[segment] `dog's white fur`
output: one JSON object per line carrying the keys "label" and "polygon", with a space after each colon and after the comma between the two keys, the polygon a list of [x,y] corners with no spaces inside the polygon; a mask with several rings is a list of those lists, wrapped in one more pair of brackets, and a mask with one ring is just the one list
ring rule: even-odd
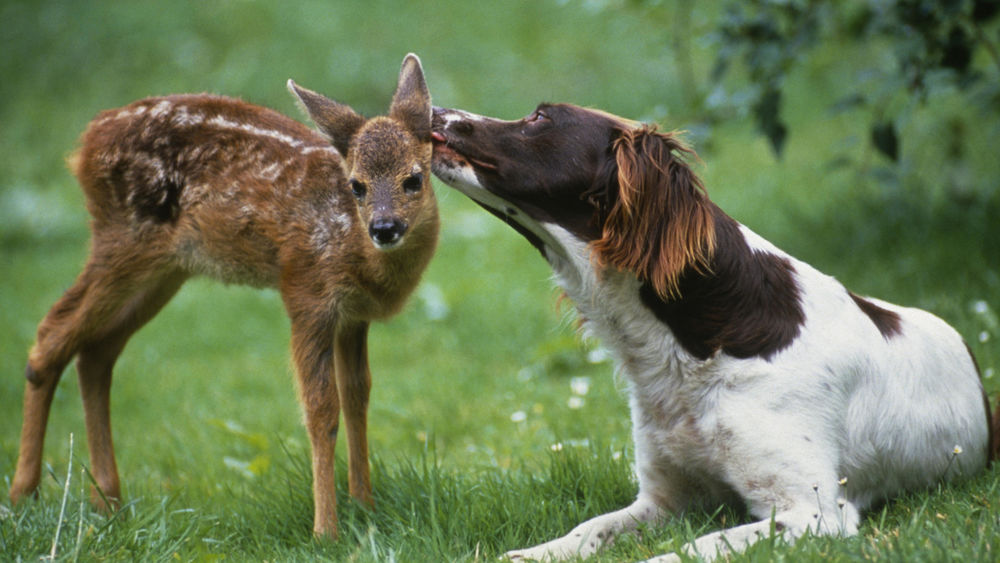
{"label": "dog's white fur", "polygon": [[[683,552],[709,559],[746,546],[778,529],[789,542],[805,533],[853,536],[858,531],[859,511],[880,500],[951,477],[979,472],[987,462],[988,425],[984,415],[984,397],[976,366],[960,335],[943,321],[926,312],[869,299],[873,304],[900,315],[900,333],[886,339],[840,283],[786,254],[744,226],[739,228],[752,252],[767,253],[789,260],[806,322],[791,345],[768,358],[739,359],[719,351],[703,362],[687,353],[664,324],[640,301],[639,280],[632,274],[612,270],[596,271],[589,245],[556,224],[537,222],[521,211],[511,217],[540,238],[557,282],[577,306],[588,332],[597,337],[611,350],[628,389],[639,489],[637,500],[626,508],[588,520],[560,538],[506,555],[512,559],[560,559],[590,555],[619,534],[695,506],[713,508],[722,502],[741,501],[757,521],[702,536],[684,547]],[[474,170],[464,161],[435,162],[435,173],[454,188],[497,210],[502,200],[482,187]],[[653,559],[660,562],[681,560],[675,553]]]}

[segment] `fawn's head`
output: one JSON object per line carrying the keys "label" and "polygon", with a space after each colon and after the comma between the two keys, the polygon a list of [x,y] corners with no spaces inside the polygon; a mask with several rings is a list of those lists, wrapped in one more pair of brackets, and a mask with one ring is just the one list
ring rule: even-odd
{"label": "fawn's head", "polygon": [[345,159],[348,176],[348,187],[358,202],[361,218],[368,226],[369,235],[377,248],[387,250],[400,246],[408,230],[423,222],[436,221],[436,204],[430,182],[432,149],[431,138],[431,102],[419,58],[409,53],[402,63],[396,91],[392,100],[388,115],[366,119],[347,106],[333,101],[317,93],[301,87],[289,79],[288,88],[299,99],[309,116]]}

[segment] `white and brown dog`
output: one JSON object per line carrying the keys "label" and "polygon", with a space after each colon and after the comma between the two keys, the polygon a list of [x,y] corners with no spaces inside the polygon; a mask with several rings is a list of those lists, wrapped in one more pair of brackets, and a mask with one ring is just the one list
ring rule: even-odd
{"label": "white and brown dog", "polygon": [[[777,529],[790,541],[805,533],[843,535],[857,534],[859,511],[902,492],[982,470],[998,450],[1000,415],[992,420],[975,361],[958,332],[927,312],[854,295],[834,279],[785,253],[721,211],[709,198],[685,159],[693,154],[673,135],[603,112],[562,104],[543,104],[522,120],[504,121],[440,107],[434,110],[434,173],[516,229],[538,248],[554,270],[556,281],[575,303],[587,330],[611,349],[628,388],[639,489],[637,500],[626,508],[585,521],[563,537],[506,555],[513,559],[558,559],[591,554],[619,534],[695,506],[743,505],[757,521],[704,536],[685,546],[685,552],[709,559],[747,545]],[[657,561],[679,560],[673,553]]]}

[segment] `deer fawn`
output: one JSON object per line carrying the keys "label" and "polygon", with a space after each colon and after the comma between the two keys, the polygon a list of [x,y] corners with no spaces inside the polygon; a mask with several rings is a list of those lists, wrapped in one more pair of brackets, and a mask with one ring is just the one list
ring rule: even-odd
{"label": "deer fawn", "polygon": [[371,506],[366,429],[370,382],[366,345],[369,322],[395,315],[417,284],[435,249],[440,222],[431,185],[431,104],[419,59],[411,54],[404,59],[388,116],[366,119],[347,107],[288,81],[288,85],[324,136],[279,113],[237,100],[209,95],[182,95],[147,99],[99,115],[88,127],[70,164],[84,191],[92,222],[92,251],[83,272],[42,321],[27,363],[24,415],[18,463],[10,495],[14,502],[34,492],[39,484],[44,435],[54,390],[66,365],[76,355],[92,471],[96,485],[91,502],[100,509],[114,509],[121,496],[109,422],[109,395],[113,365],[129,338],[170,300],[187,278],[197,275],[279,290],[291,322],[291,349],[312,452],[315,533],[337,537],[334,454],[341,409],[347,430],[350,496]]}

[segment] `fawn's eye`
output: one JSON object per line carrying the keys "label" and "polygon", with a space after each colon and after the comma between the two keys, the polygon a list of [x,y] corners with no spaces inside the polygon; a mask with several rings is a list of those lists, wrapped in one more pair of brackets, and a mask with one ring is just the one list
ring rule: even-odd
{"label": "fawn's eye", "polygon": [[351,179],[349,182],[351,190],[354,196],[359,199],[363,199],[366,194],[367,190],[367,186],[362,182],[356,179]]}
{"label": "fawn's eye", "polygon": [[423,175],[419,173],[412,174],[403,181],[403,189],[408,193],[417,193],[422,189],[423,181]]}

